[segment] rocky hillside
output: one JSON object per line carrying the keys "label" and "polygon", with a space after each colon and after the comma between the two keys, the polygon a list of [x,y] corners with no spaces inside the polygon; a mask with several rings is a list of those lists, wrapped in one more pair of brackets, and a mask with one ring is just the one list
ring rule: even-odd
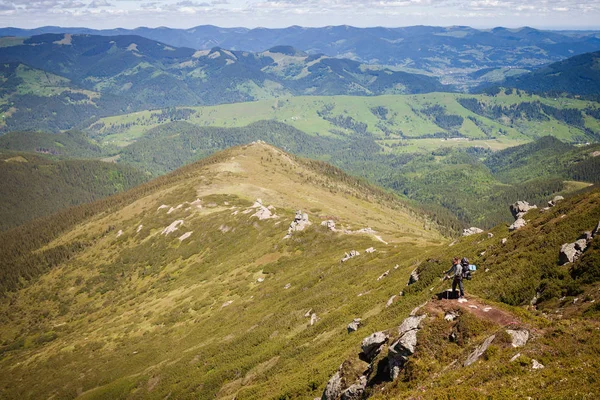
{"label": "rocky hillside", "polygon": [[[196,398],[207,399],[322,398],[327,399],[392,398],[489,397],[582,398],[598,391],[598,371],[595,353],[600,342],[597,315],[600,193],[595,190],[520,214],[525,226],[510,232],[505,225],[451,242],[438,234],[428,221],[388,194],[348,176],[327,164],[300,159],[261,142],[221,152],[128,192],[4,234],[0,268],[4,295],[0,300],[0,397],[5,398]],[[449,283],[440,279],[453,255],[468,256],[477,267],[472,281],[466,281],[467,301],[446,300]],[[569,253],[572,261],[565,264],[561,251]]]}

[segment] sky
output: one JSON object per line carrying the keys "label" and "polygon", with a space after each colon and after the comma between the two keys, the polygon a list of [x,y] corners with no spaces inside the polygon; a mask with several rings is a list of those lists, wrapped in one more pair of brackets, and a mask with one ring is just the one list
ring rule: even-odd
{"label": "sky", "polygon": [[0,26],[31,28],[50,25],[103,29],[121,27],[125,28],[165,26],[175,28],[189,28],[200,25],[210,24],[225,27],[264,27],[271,28],[295,25],[305,26],[350,25],[362,27],[369,26],[380,26],[395,27],[417,25],[430,25],[441,26],[466,25],[478,28],[531,26],[536,28],[557,29],[600,29],[600,0],[368,0],[0,0]]}

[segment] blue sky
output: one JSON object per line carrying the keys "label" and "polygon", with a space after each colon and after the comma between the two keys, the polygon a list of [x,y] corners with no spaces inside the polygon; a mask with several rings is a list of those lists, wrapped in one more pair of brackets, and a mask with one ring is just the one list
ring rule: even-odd
{"label": "blue sky", "polygon": [[440,26],[465,25],[481,28],[500,26],[512,27],[529,26],[541,28],[570,29],[600,29],[600,0],[474,0],[470,1],[452,0],[0,0],[0,25],[30,28],[47,25],[82,26],[93,28],[113,28],[118,27],[133,28],[138,26],[185,28],[206,24],[228,27],[238,26],[251,27],[320,26],[345,24],[357,26],[383,26],[436,25]]}

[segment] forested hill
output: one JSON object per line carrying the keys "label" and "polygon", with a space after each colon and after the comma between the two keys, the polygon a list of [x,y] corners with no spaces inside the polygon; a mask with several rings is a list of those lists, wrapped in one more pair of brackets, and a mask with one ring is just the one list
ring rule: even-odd
{"label": "forested hill", "polygon": [[[57,119],[56,114],[63,114],[62,121],[71,121],[70,115],[76,114],[85,119],[144,109],[181,105],[207,105],[245,101],[293,95],[374,95],[388,93],[422,93],[452,89],[441,84],[437,78],[372,66],[366,68],[359,62],[346,59],[337,59],[319,55],[310,55],[281,46],[257,54],[216,48],[200,52],[189,48],[178,48],[137,36],[104,36],[57,34],[46,34],[19,40],[0,38],[0,63],[3,63],[0,111],[6,112],[8,129],[66,129],[73,127],[74,121],[67,127]],[[43,125],[15,123],[17,119],[27,120],[27,113],[35,106],[36,114],[45,116]],[[35,77],[49,74],[52,82]],[[31,90],[23,91],[22,86],[27,86]],[[59,86],[53,90],[46,89]]]}
{"label": "forested hill", "polygon": [[129,189],[146,181],[149,177],[129,166],[91,160],[53,160],[35,154],[15,152],[1,152],[0,157],[0,204],[0,231],[15,227],[36,218],[47,216],[65,208],[93,201]]}
{"label": "forested hill", "polygon": [[579,96],[596,100],[600,99],[600,51],[582,54],[572,57],[562,61],[556,62],[527,74],[508,78],[500,85],[509,88],[516,88],[534,93],[555,95],[564,93]]}

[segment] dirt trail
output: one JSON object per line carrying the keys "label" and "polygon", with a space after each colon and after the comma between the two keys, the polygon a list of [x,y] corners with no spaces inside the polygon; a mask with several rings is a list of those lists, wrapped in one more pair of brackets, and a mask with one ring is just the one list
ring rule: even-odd
{"label": "dirt trail", "polygon": [[502,326],[516,325],[520,325],[521,321],[517,317],[510,313],[487,304],[480,299],[473,296],[468,296],[463,299],[441,299],[430,301],[426,307],[427,311],[434,313],[447,313],[458,309],[462,312],[468,312],[478,317],[478,318],[488,320]]}

